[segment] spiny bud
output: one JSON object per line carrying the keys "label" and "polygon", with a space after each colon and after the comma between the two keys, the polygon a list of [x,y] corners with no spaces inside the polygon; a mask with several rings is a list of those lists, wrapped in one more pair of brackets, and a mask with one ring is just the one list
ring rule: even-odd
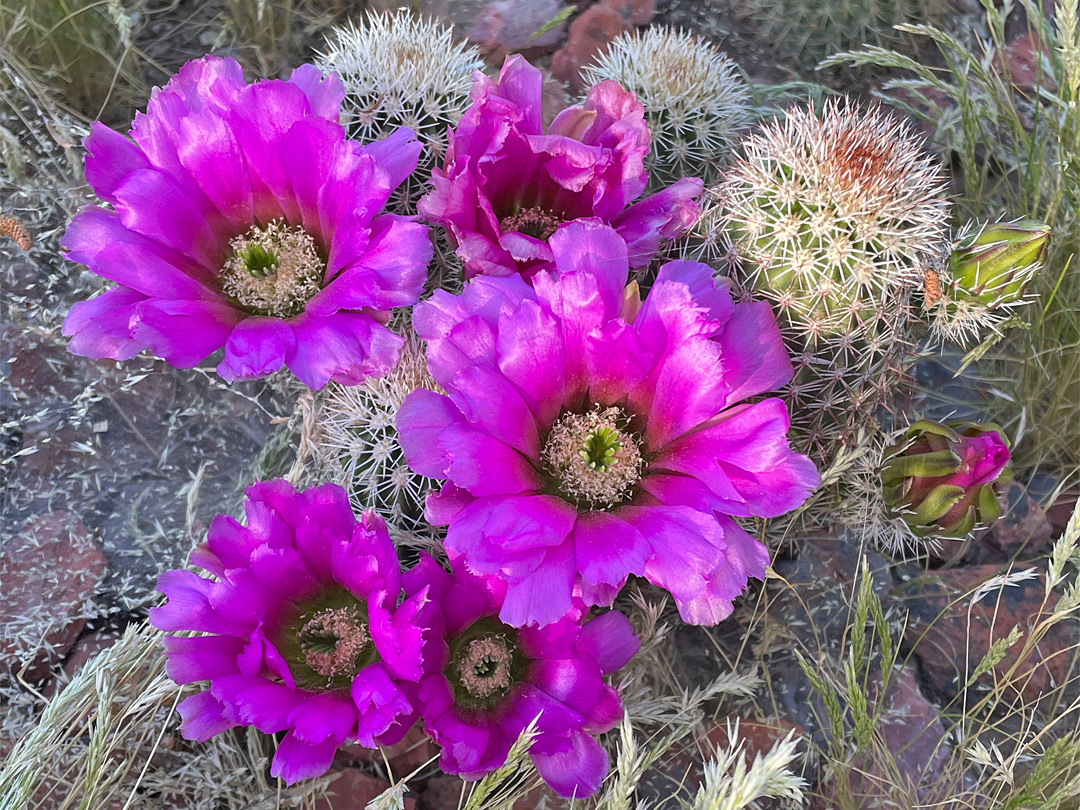
{"label": "spiny bud", "polygon": [[953,249],[949,261],[955,295],[974,299],[990,308],[1016,303],[1022,299],[1026,285],[1040,267],[1046,256],[1050,237],[1050,226],[1032,219],[1018,219],[1011,222],[992,223],[959,240]]}
{"label": "spiny bud", "polygon": [[1002,433],[996,425],[965,422],[944,424],[922,419],[910,426],[899,443],[886,450],[880,475],[884,500],[907,524],[916,536],[964,538],[978,525],[988,525],[1001,516],[998,489],[1011,479],[1010,452]]}

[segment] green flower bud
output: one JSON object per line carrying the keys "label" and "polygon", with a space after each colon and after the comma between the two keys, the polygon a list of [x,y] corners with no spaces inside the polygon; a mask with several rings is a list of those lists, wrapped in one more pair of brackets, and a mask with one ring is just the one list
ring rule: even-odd
{"label": "green flower bud", "polygon": [[1012,222],[992,223],[959,240],[950,257],[950,268],[956,297],[972,299],[990,308],[1020,302],[1029,279],[1039,270],[1046,256],[1050,237],[1050,226],[1032,219],[1019,219]]}
{"label": "green flower bud", "polygon": [[987,525],[1001,516],[997,490],[1011,479],[1010,451],[998,426],[963,422],[946,425],[926,420],[914,423],[906,432],[901,442],[885,451],[881,474],[884,500],[908,525],[916,535],[958,538],[966,537],[976,525]]}

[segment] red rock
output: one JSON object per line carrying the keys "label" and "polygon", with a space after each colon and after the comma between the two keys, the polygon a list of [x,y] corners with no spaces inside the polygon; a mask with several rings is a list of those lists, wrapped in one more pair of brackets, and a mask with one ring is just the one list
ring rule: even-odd
{"label": "red rock", "polygon": [[[880,745],[896,765],[904,785],[897,785],[894,772],[878,757],[866,754],[857,759],[849,775],[849,795],[863,798],[863,806],[875,806],[875,802],[885,800],[898,788],[919,797],[920,802],[932,802],[947,799],[948,795],[941,795],[940,777],[951,758],[945,739],[945,731],[936,708],[925,699],[919,688],[913,666],[909,665],[893,676],[881,705],[876,730],[880,737]],[[869,686],[872,700],[876,699],[881,687],[880,673]]]}
{"label": "red rock", "polygon": [[554,80],[549,76],[545,76],[542,88],[542,125],[546,132],[551,123],[558,114],[569,106],[566,96],[565,88],[561,82]]}
{"label": "red rock", "polygon": [[[353,768],[347,768],[339,771],[338,775],[328,786],[324,795],[314,803],[313,810],[364,810],[369,802],[391,787],[388,782]],[[415,810],[416,802],[412,797],[406,795],[404,805],[406,810]]]}
{"label": "red rock", "polygon": [[[64,657],[75,643],[85,625],[85,606],[105,575],[106,559],[79,518],[68,512],[54,511],[31,518],[13,539],[5,541],[0,550],[0,629],[0,679],[12,670],[28,681],[39,681],[47,675],[50,667]],[[24,671],[21,661],[40,645],[39,649]]]}
{"label": "red rock", "polygon": [[590,7],[574,19],[570,26],[567,42],[552,57],[551,66],[552,76],[569,85],[573,92],[579,93],[585,88],[579,71],[582,67],[592,64],[607,48],[613,40],[630,28],[620,11],[603,4]]}
{"label": "red rock", "polygon": [[1052,537],[1051,523],[1042,507],[1030,496],[1023,485],[1016,481],[1011,481],[1000,494],[1003,516],[990,527],[984,541],[1002,551],[1008,560],[1022,553],[1028,558],[1050,544]]}
{"label": "red rock", "polygon": [[1057,498],[1046,510],[1046,514],[1051,526],[1051,536],[1056,539],[1063,534],[1080,497],[1080,488],[1074,487],[1060,494]]}
{"label": "red rock", "polygon": [[618,11],[626,22],[639,26],[647,25],[652,21],[655,11],[653,0],[602,0],[602,4]]}
{"label": "red rock", "polygon": [[745,755],[750,762],[757,756],[763,756],[777,743],[781,741],[793,730],[800,736],[804,732],[798,725],[779,718],[760,720],[741,718],[735,714],[723,719],[712,721],[708,726],[702,746],[702,753],[706,760],[712,758],[717,747],[727,748],[730,744],[728,729],[738,720],[738,739],[743,741]]}
{"label": "red rock", "polygon": [[82,670],[88,663],[100,653],[114,645],[117,639],[112,634],[96,631],[80,637],[63,663],[62,671],[46,685],[42,691],[46,697],[51,697],[64,689]]}
{"label": "red rock", "polygon": [[[1040,570],[1036,576],[1005,587],[993,586],[973,605],[972,593],[990,579],[1007,571],[997,564],[933,571],[913,579],[902,588],[900,595],[909,612],[904,638],[919,658],[926,681],[949,701],[957,696],[994,641],[1006,637],[1015,625],[1027,639],[1033,626],[1052,611],[1056,598],[1053,594],[1044,606],[1045,570]],[[1077,633],[1067,622],[1053,625],[1024,661],[1018,660],[1024,648],[1023,640],[1012,646],[996,666],[977,680],[975,686],[980,691],[1005,683],[1007,673],[1015,666],[1005,698],[1013,699],[1017,684],[1024,700],[1029,703],[1067,681],[1076,649]],[[1013,574],[1032,566],[1018,565]]]}
{"label": "red rock", "polygon": [[1018,36],[1007,44],[1004,53],[1004,68],[1001,51],[995,54],[993,64],[995,68],[1007,73],[1012,84],[1018,88],[1029,89],[1037,86],[1050,91],[1056,90],[1057,86],[1052,76],[1039,63],[1044,59],[1049,59],[1050,55],[1047,44],[1041,41],[1037,32],[1032,31]]}
{"label": "red rock", "polygon": [[492,64],[501,65],[508,53],[519,53],[527,58],[534,58],[550,52],[559,44],[566,30],[566,21],[561,22],[535,39],[533,35],[568,7],[560,0],[498,0],[487,5],[480,11],[468,33],[468,39],[479,47],[483,57]]}
{"label": "red rock", "polygon": [[[561,797],[545,784],[541,784],[524,796],[516,801],[512,810],[534,810],[539,807],[545,807],[549,810],[559,810],[570,806],[569,802]],[[581,806],[580,801],[573,806]]]}
{"label": "red rock", "polygon": [[84,386],[69,374],[63,372],[70,367],[70,356],[64,347],[32,333],[25,332],[16,338],[11,362],[8,367],[8,380],[16,400],[23,403],[39,401],[44,398],[71,401],[83,391]]}
{"label": "red rock", "polygon": [[115,636],[104,632],[92,632],[80,638],[63,664],[63,671],[69,680],[75,677],[83,668],[87,664],[100,653],[114,645],[117,640]]}

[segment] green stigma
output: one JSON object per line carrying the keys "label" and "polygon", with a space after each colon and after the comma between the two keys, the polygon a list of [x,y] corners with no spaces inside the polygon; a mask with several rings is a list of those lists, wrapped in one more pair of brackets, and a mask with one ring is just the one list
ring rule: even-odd
{"label": "green stigma", "polygon": [[602,426],[597,428],[587,436],[580,454],[590,469],[602,472],[606,472],[614,463],[616,454],[622,447],[617,430],[611,427]]}
{"label": "green stigma", "polygon": [[239,257],[243,264],[245,271],[254,278],[264,278],[275,273],[280,265],[280,258],[276,252],[263,245],[255,243],[248,243],[240,253]]}

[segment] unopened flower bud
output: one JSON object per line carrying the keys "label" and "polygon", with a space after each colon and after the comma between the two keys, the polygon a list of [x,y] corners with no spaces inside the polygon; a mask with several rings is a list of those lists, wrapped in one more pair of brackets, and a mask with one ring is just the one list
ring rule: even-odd
{"label": "unopened flower bud", "polygon": [[1011,479],[1010,452],[1000,429],[993,425],[962,422],[945,425],[927,420],[914,423],[906,432],[901,442],[885,451],[881,479],[885,501],[908,525],[916,535],[959,538],[967,536],[976,525],[988,525],[1001,516],[997,490]]}
{"label": "unopened flower bud", "polygon": [[1026,285],[1045,259],[1050,237],[1050,226],[1032,219],[1019,219],[1012,222],[992,223],[959,240],[950,257],[950,268],[956,294],[979,302],[990,308],[1015,303],[1022,298]]}

